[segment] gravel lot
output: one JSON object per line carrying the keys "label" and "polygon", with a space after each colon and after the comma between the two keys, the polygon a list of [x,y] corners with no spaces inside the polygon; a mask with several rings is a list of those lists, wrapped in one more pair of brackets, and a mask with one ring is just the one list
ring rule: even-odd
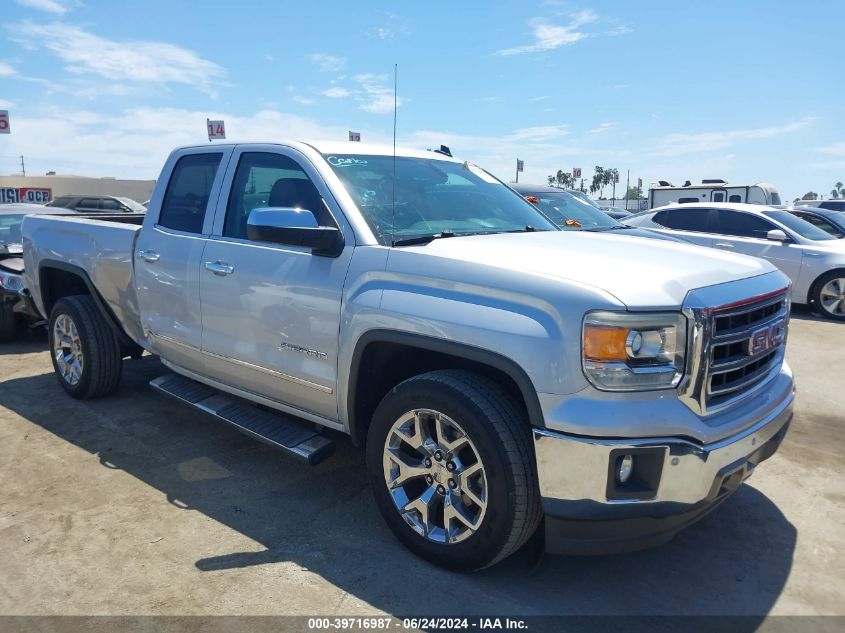
{"label": "gravel lot", "polygon": [[0,614],[446,614],[747,614],[845,614],[845,555],[841,546],[845,521],[845,325],[821,321],[803,310],[792,319],[788,357],[800,383],[796,415],[784,445],[725,505],[669,544],[654,550],[607,558],[544,558],[529,547],[496,568],[474,575],[451,575],[416,559],[397,543],[376,513],[358,450],[340,436],[335,457],[312,469],[152,392],[145,384],[164,370],[154,358],[126,362],[120,393],[100,401],[78,402],[66,396],[53,377],[43,333],[0,349]]}

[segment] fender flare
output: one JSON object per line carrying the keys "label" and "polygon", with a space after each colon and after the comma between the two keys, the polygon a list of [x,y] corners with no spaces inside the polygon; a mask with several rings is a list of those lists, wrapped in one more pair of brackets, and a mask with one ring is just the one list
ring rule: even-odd
{"label": "fender flare", "polygon": [[544,417],[537,392],[530,378],[523,368],[514,361],[496,352],[475,346],[415,333],[383,329],[376,329],[365,332],[356,342],[350,366],[347,396],[347,411],[350,435],[355,442],[361,421],[355,419],[355,410],[357,390],[359,371],[364,351],[371,343],[392,343],[439,353],[489,366],[508,376],[517,386],[525,403],[530,423],[535,427],[545,428]]}
{"label": "fender flare", "polygon": [[[126,333],[111,309],[102,297],[91,280],[87,272],[81,267],[61,261],[46,259],[39,262],[38,276],[39,280],[39,290],[42,302],[47,312],[52,312],[52,303],[48,311],[47,307],[48,303],[44,295],[45,281],[45,273],[47,269],[57,269],[74,275],[80,278],[86,286],[100,315],[116,335],[121,346],[130,349],[139,347]],[[50,317],[48,313],[44,318],[49,322]]]}

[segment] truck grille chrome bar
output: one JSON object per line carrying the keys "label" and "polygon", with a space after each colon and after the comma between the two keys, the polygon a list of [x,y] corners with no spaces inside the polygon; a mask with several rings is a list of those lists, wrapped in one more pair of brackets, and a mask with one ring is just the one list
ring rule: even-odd
{"label": "truck grille chrome bar", "polygon": [[680,396],[693,410],[702,415],[709,415],[722,410],[752,395],[780,370],[784,357],[790,307],[787,288],[778,292],[717,308],[702,308],[684,309],[691,322],[691,342],[689,351],[690,367],[686,378],[680,387]]}

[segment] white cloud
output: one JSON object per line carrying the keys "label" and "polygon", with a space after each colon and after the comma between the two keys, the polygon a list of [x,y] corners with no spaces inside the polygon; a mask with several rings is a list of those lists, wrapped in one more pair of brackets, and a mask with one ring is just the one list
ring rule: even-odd
{"label": "white cloud", "polygon": [[310,105],[316,102],[313,98],[304,97],[299,95],[292,96],[292,100],[303,105]]}
{"label": "white cloud", "polygon": [[309,56],[309,60],[322,72],[338,72],[344,67],[347,61],[345,58],[323,53],[315,53],[310,55]]}
{"label": "white cloud", "polygon": [[59,15],[63,15],[68,10],[66,6],[56,0],[15,0],[17,4],[25,7],[47,12]]}
{"label": "white cloud", "polygon": [[535,102],[537,102],[549,99],[549,98],[548,94],[543,96],[537,96],[530,99],[530,101]]}
{"label": "white cloud", "polygon": [[543,18],[535,18],[529,21],[535,43],[499,50],[496,54],[504,56],[553,50],[562,46],[569,45],[590,36],[579,29],[584,26],[596,22],[599,18],[595,12],[586,8],[571,16],[569,23],[562,25],[556,25]]}
{"label": "white cloud", "polygon": [[159,84],[178,83],[192,86],[215,97],[224,75],[223,69],[215,63],[202,58],[192,51],[169,43],[153,41],[110,40],[88,32],[77,26],[55,22],[42,25],[24,21],[9,28],[15,40],[30,49],[47,48],[68,64],[65,68],[68,72],[79,75],[94,75],[113,81]]}
{"label": "white cloud", "polygon": [[6,110],[14,108],[15,106],[14,102],[2,99],[0,99],[0,109],[6,109]]}
{"label": "white cloud", "polygon": [[384,12],[387,19],[386,24],[375,28],[373,32],[378,38],[383,40],[392,39],[397,35],[408,35],[410,31],[407,25],[407,20],[399,15],[389,12]]}
{"label": "white cloud", "polygon": [[539,126],[523,128],[518,129],[505,136],[505,140],[511,142],[546,142],[558,139],[569,134],[568,125],[562,123],[561,125]]}
{"label": "white cloud", "polygon": [[676,156],[685,154],[698,153],[724,149],[732,146],[739,141],[756,140],[785,134],[796,131],[809,125],[814,121],[814,117],[805,117],[796,121],[779,126],[730,130],[714,132],[692,133],[674,133],[663,136],[655,145],[647,149],[648,153],[655,156]]}
{"label": "white cloud", "polygon": [[603,122],[596,127],[589,130],[589,133],[599,133],[611,130],[619,125],[619,122]]}
{"label": "white cloud", "polygon": [[[355,75],[352,79],[359,84],[361,89],[358,98],[361,102],[359,108],[366,111],[379,114],[392,112],[394,107],[394,94],[393,87],[388,84],[389,76],[381,74],[364,73]],[[399,97],[396,101],[396,105],[401,106],[406,100]]]}
{"label": "white cloud", "polygon": [[6,62],[0,61],[0,77],[10,77],[16,75],[16,71],[14,67]]}
{"label": "white cloud", "polygon": [[332,98],[343,98],[347,97],[351,95],[351,93],[348,89],[340,87],[332,87],[324,90],[322,94],[327,97]]}
{"label": "white cloud", "polygon": [[814,151],[831,155],[836,156],[845,156],[845,142],[838,142],[824,147],[814,148]]}

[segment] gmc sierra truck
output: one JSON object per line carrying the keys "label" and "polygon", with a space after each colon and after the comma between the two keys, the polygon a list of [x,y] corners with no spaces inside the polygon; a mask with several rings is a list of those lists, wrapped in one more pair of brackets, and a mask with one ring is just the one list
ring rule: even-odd
{"label": "gmc sierra truck", "polygon": [[547,551],[555,553],[607,553],[660,544],[719,505],[780,445],[791,419],[795,384],[783,357],[790,309],[788,279],[766,261],[680,243],[659,242],[612,231],[564,232],[505,184],[474,164],[436,153],[350,144],[218,144],[176,149],[165,163],[146,216],[115,219],[28,216],[23,225],[26,283],[39,310],[49,317],[50,352],[58,381],[68,394],[81,399],[107,395],[118,389],[123,359],[150,352],[171,372],[152,380],[151,387],[313,464],[330,454],[337,430],[363,448],[376,504],[395,536],[417,555],[447,568],[475,571],[512,554],[543,525]]}

